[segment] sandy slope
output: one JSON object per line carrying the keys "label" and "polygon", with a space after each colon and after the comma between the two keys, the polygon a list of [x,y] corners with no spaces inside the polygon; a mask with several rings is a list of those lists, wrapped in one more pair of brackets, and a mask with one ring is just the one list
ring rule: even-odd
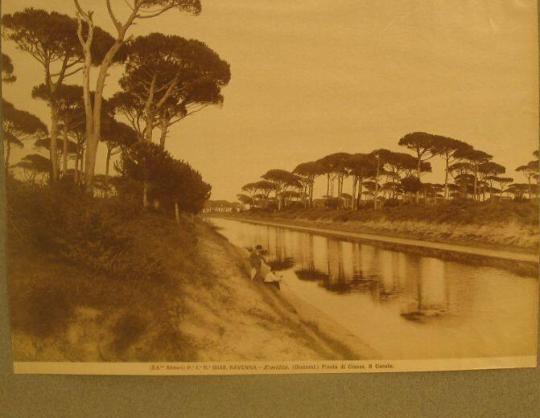
{"label": "sandy slope", "polygon": [[377,355],[371,349],[333,321],[314,308],[303,303],[285,288],[281,291],[250,281],[245,264],[246,254],[234,247],[218,234],[206,233],[200,243],[203,253],[207,255],[217,282],[207,295],[201,296],[200,289],[194,286],[185,288],[186,313],[180,325],[183,334],[187,336],[195,346],[200,361],[230,360],[297,360],[320,359],[373,358]]}
{"label": "sandy slope", "polygon": [[163,283],[143,281],[115,281],[108,277],[100,277],[64,263],[13,257],[11,267],[12,338],[14,359],[20,361],[87,361],[110,362],[264,360],[354,359],[375,358],[376,354],[359,340],[313,307],[301,302],[285,288],[281,291],[251,281],[247,273],[247,255],[232,245],[209,225],[196,220],[190,233],[194,241],[193,266],[187,267],[181,261],[186,259],[185,250],[175,245],[175,239],[162,235],[163,244],[167,251],[169,280]]}

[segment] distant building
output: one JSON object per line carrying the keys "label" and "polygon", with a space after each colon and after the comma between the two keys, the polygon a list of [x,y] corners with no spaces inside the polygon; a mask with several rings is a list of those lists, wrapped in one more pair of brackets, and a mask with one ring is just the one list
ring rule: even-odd
{"label": "distant building", "polygon": [[237,202],[231,202],[224,200],[210,200],[206,202],[206,203],[203,209],[203,213],[234,213],[242,211],[242,205]]}

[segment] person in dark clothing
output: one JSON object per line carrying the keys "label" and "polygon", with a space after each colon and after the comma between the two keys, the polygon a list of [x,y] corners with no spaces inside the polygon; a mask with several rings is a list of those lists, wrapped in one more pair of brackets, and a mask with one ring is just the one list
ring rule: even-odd
{"label": "person in dark clothing", "polygon": [[262,276],[261,278],[260,272],[263,260],[262,256],[260,255],[258,249],[256,248],[261,246],[257,246],[255,249],[251,249],[250,252],[249,261],[252,269],[251,272],[251,279],[254,280],[256,279],[262,281]]}
{"label": "person in dark clothing", "polygon": [[275,287],[280,290],[280,280],[271,270],[270,266],[266,262],[264,255],[264,250],[261,245],[257,245],[254,250],[251,250],[250,253],[249,261],[252,268],[251,273],[251,279],[256,280]]}

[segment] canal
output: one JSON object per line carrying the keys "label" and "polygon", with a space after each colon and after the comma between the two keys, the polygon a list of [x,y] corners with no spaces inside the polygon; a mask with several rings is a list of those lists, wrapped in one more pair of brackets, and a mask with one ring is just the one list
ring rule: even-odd
{"label": "canal", "polygon": [[330,317],[377,351],[384,358],[393,359],[526,356],[536,354],[537,337],[538,281],[536,277],[520,276],[500,268],[470,265],[406,252],[389,250],[370,244],[325,237],[315,234],[271,226],[257,225],[233,220],[213,218],[211,221],[230,242],[239,247],[248,248],[260,244],[268,251],[267,260],[282,278],[283,288]]}

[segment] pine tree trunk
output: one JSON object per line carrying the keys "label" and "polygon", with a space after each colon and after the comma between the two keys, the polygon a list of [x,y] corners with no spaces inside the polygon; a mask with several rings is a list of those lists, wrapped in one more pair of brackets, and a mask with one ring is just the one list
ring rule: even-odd
{"label": "pine tree trunk", "polygon": [[180,214],[178,202],[175,201],[174,206],[175,215],[175,219],[178,225],[179,223],[180,225]]}
{"label": "pine tree trunk", "polygon": [[377,165],[375,182],[376,184],[375,185],[374,204],[374,209],[378,209],[378,201],[379,181],[380,163],[380,159],[377,159]]}
{"label": "pine tree trunk", "polygon": [[[95,160],[88,160],[88,154],[87,150],[90,148],[94,138],[94,114],[92,108],[90,85],[90,74],[92,57],[91,56],[91,52],[86,46],[84,49],[85,59],[83,75],[83,97],[85,113],[85,127],[86,143],[83,151],[81,155],[81,170],[84,180],[84,185],[87,191],[91,193],[93,192],[93,174],[94,170],[89,168],[91,165],[95,164]],[[88,172],[90,175],[86,176]]]}
{"label": "pine tree trunk", "polygon": [[55,182],[58,178],[58,161],[57,154],[58,156],[57,147],[58,127],[58,123],[59,119],[57,106],[55,102],[51,100],[50,110],[51,108],[51,120],[50,143],[50,158],[51,166],[50,181]]}
{"label": "pine tree trunk", "polygon": [[79,184],[83,184],[84,180],[84,163],[86,156],[86,146],[81,149],[81,156],[79,160]]}
{"label": "pine tree trunk", "polygon": [[356,209],[357,205],[357,200],[356,196],[357,188],[357,180],[358,180],[356,176],[354,176],[353,179],[352,197],[351,200],[351,209],[354,210]]}
{"label": "pine tree trunk", "polygon": [[444,192],[444,196],[446,200],[449,199],[448,179],[449,177],[449,158],[447,154],[446,158],[445,167],[445,175]]}
{"label": "pine tree trunk", "polygon": [[104,88],[105,79],[107,75],[105,70],[104,75],[101,70],[98,79],[96,91],[94,99],[94,103],[92,119],[93,123],[90,142],[87,139],[86,152],[85,177],[86,181],[85,182],[88,190],[93,190],[93,181],[95,173],[95,167],[96,163],[98,146],[101,139],[101,121],[102,95]]}
{"label": "pine tree trunk", "polygon": [[156,76],[154,73],[150,87],[147,100],[146,101],[144,109],[145,122],[146,124],[144,133],[145,141],[152,142],[152,136],[154,119],[153,104],[154,96],[155,92]]}
{"label": "pine tree trunk", "polygon": [[106,179],[108,179],[110,170],[111,148],[107,147],[106,162],[105,171]]}
{"label": "pine tree trunk", "polygon": [[63,176],[66,176],[67,171],[68,167],[68,130],[66,126],[64,126],[63,133],[63,137],[62,166],[62,170]]}
{"label": "pine tree trunk", "polygon": [[148,192],[149,185],[148,181],[145,180],[143,183],[143,206],[144,208],[148,208],[150,204],[149,205]]}
{"label": "pine tree trunk", "polygon": [[342,175],[341,174],[339,181],[339,202],[338,201],[339,206],[343,208],[345,203],[342,199],[343,189],[344,180],[344,176]]}
{"label": "pine tree trunk", "polygon": [[80,151],[78,148],[77,151],[75,162],[74,175],[74,180],[75,184],[79,184],[79,167],[80,155]]}
{"label": "pine tree trunk", "polygon": [[96,137],[95,131],[92,135],[91,142],[87,143],[85,155],[85,184],[88,191],[91,192],[93,189],[93,181],[95,173],[95,166],[97,155],[97,150],[99,141]]}
{"label": "pine tree trunk", "polygon": [[363,179],[364,178],[360,177],[358,179],[358,189],[357,206],[357,210],[360,210],[360,203],[362,199],[363,185]]}
{"label": "pine tree trunk", "polygon": [[5,157],[5,170],[7,174],[9,171],[9,164],[11,149],[11,144],[9,140],[10,139],[6,140]]}
{"label": "pine tree trunk", "polygon": [[[417,176],[419,183],[421,180],[421,159],[419,156],[417,164]],[[416,191],[415,196],[415,203],[418,203],[420,199],[420,191]]]}
{"label": "pine tree trunk", "polygon": [[330,196],[330,174],[326,174],[326,197]]}
{"label": "pine tree trunk", "polygon": [[144,133],[144,140],[147,142],[151,143],[153,138],[153,126],[152,128],[153,120],[153,114],[150,110],[146,116],[146,125]]}
{"label": "pine tree trunk", "polygon": [[473,197],[475,201],[478,200],[478,170],[476,165],[475,164],[474,177],[474,184],[473,191],[474,195]]}
{"label": "pine tree trunk", "polygon": [[[98,145],[101,138],[101,115],[103,99],[103,93],[105,86],[105,82],[108,75],[108,71],[116,54],[124,42],[125,30],[123,30],[119,37],[106,54],[101,64],[98,74],[94,96],[93,109],[90,103],[89,80],[91,63],[86,55],[84,82],[85,106],[87,124],[87,137],[85,165],[85,181],[87,190],[92,191]],[[91,126],[88,127],[89,121]]]}
{"label": "pine tree trunk", "polygon": [[327,198],[330,197],[330,175],[328,172],[327,177],[327,192],[326,194]]}
{"label": "pine tree trunk", "polygon": [[166,137],[167,137],[168,129],[168,123],[164,120],[163,119],[160,123],[160,145],[162,149],[165,149]]}

